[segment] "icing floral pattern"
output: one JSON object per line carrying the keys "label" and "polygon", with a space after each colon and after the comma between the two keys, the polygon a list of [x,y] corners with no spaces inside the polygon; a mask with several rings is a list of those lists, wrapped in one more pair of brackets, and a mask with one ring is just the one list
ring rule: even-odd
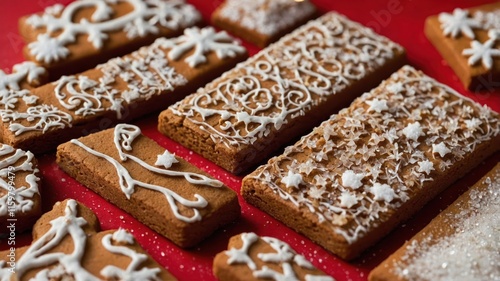
{"label": "icing floral pattern", "polygon": [[[472,40],[471,43],[471,47],[463,50],[462,55],[469,58],[467,63],[471,66],[475,66],[479,61],[488,70],[492,69],[494,61],[494,58],[500,58],[500,50],[499,46],[500,42],[500,21],[498,20],[500,17],[500,10],[496,10],[489,12],[477,11],[470,15],[469,11],[457,8],[453,12],[453,14],[445,13],[441,13],[438,17],[444,35],[456,38],[460,35],[464,35]],[[485,42],[480,42],[475,39],[477,39],[474,30],[487,30],[489,39]]]}
{"label": "icing floral pattern", "polygon": [[[170,65],[168,56],[173,56],[175,60],[186,55],[192,48],[196,49],[195,54],[184,59],[189,64],[194,63],[194,67],[206,61],[206,55],[213,52],[222,60],[245,52],[244,48],[224,32],[217,32],[212,28],[208,27],[203,29],[193,28],[185,30],[185,35],[175,39],[160,38],[150,46],[144,47],[129,55],[112,59],[96,68],[102,72],[100,77],[92,79],[84,75],[64,76],[54,83],[54,96],[57,100],[57,104],[43,104],[39,102],[36,90],[19,90],[19,84],[23,79],[34,80],[42,73],[42,69],[31,63],[17,68],[17,72],[7,75],[0,71],[0,114],[4,122],[10,123],[9,128],[16,136],[31,131],[40,131],[44,133],[50,129],[71,127],[74,122],[72,115],[85,117],[99,115],[109,111],[116,112],[117,119],[122,119],[127,105],[138,101],[147,100],[154,96],[159,95],[185,85],[190,82]],[[126,85],[125,89],[119,89],[116,84]]]}
{"label": "icing floral pattern", "polygon": [[[208,203],[200,194],[193,194],[194,200],[190,200],[183,197],[167,187],[141,181],[133,178],[129,172],[121,163],[128,161],[133,161],[149,171],[164,177],[182,177],[191,184],[215,187],[222,187],[221,182],[196,173],[171,170],[170,167],[175,164],[177,160],[172,159],[173,156],[167,151],[163,154],[158,156],[155,166],[147,163],[143,160],[129,153],[133,150],[133,143],[136,138],[141,135],[140,129],[136,126],[124,124],[118,124],[114,130],[114,143],[118,153],[120,161],[87,146],[79,140],[72,140],[71,143],[77,145],[96,157],[103,158],[113,165],[116,170],[121,190],[129,200],[134,193],[136,188],[140,187],[161,193],[165,198],[169,205],[174,216],[178,219],[185,222],[190,223],[203,220],[199,210],[206,207]],[[192,212],[192,215],[186,215],[181,213],[177,204],[181,204]]]}
{"label": "icing floral pattern", "polygon": [[[266,186],[285,200],[316,215],[320,223],[327,223],[349,243],[353,243],[368,233],[377,221],[395,210],[410,198],[426,181],[433,181],[435,172],[446,173],[452,165],[472,152],[480,144],[500,134],[500,120],[498,115],[489,109],[462,97],[452,89],[422,74],[409,66],[405,66],[379,87],[355,100],[351,106],[339,112],[293,146],[286,148],[284,154],[271,160],[248,176]],[[300,175],[302,179],[298,187],[279,183],[291,174]],[[385,100],[387,105],[379,112],[370,110],[374,100]]]}
{"label": "icing floral pattern", "polygon": [[[38,184],[40,180],[35,174],[39,171],[33,164],[34,155],[30,152],[26,152],[12,147],[5,144],[0,144],[0,217],[4,217],[8,216],[13,217],[17,214],[31,211],[34,203],[33,198],[37,193],[39,196]],[[24,184],[12,184],[15,183],[13,179],[20,178],[21,174],[25,174],[24,180]],[[11,190],[12,186],[16,189]]]}
{"label": "icing floral pattern", "polygon": [[[235,264],[246,264],[252,271],[253,277],[279,281],[280,280],[287,280],[294,281],[299,280],[293,267],[293,265],[309,270],[313,270],[316,268],[301,255],[297,254],[288,244],[278,239],[271,237],[260,237],[253,233],[244,233],[240,235],[240,237],[243,243],[242,247],[238,249],[234,247],[224,252],[228,257],[227,263],[230,265]],[[281,265],[282,272],[276,271],[264,265],[259,269],[255,262],[250,255],[249,251],[253,244],[257,242],[260,239],[270,245],[275,252],[271,253],[259,253],[257,256],[261,262]],[[307,281],[334,281],[334,279],[325,275],[316,275],[306,274],[305,279]]]}
{"label": "icing floral pattern", "polygon": [[[394,52],[403,51],[401,47],[336,13],[329,13],[321,18],[311,22],[287,36],[277,43],[267,48],[194,94],[170,107],[172,112],[189,120],[208,133],[213,141],[228,146],[238,146],[255,143],[264,139],[273,131],[277,131],[295,117],[303,115],[313,106],[318,104],[370,73],[394,56]],[[205,122],[209,118],[219,122]]]}
{"label": "icing floral pattern", "polygon": [[[126,33],[127,38],[132,39],[138,37],[143,37],[149,34],[158,34],[160,27],[177,30],[193,25],[202,18],[193,6],[187,4],[182,0],[94,0],[84,1],[80,0],[71,3],[64,7],[58,4],[47,8],[43,14],[35,14],[27,18],[27,23],[36,29],[44,28],[45,32],[38,35],[37,40],[27,45],[31,53],[39,61],[50,63],[59,61],[70,55],[68,45],[76,42],[76,38],[81,35],[87,35],[88,41],[95,49],[101,49],[104,43],[109,38],[108,33],[112,32],[121,31]],[[120,3],[126,3],[132,7],[132,11],[122,16],[113,18],[114,6]],[[90,21],[84,18],[79,22],[74,22],[73,17],[78,11],[89,8],[95,8]]]}
{"label": "icing floral pattern", "polygon": [[[13,132],[16,136],[28,131],[40,131],[45,132],[52,128],[63,128],[67,126],[71,126],[72,117],[68,114],[60,110],[56,107],[52,105],[40,104],[38,100],[39,98],[30,91],[21,89],[21,82],[26,80],[31,84],[35,83],[42,75],[46,73],[45,69],[31,62],[24,62],[13,67],[14,72],[10,74],[6,74],[0,70],[0,117],[2,121],[9,124],[9,130]],[[24,112],[17,109],[24,106],[28,107]]]}
{"label": "icing floral pattern", "polygon": [[226,18],[233,22],[237,22],[247,29],[254,30],[262,34],[271,35],[276,34],[300,21],[314,13],[315,9],[313,5],[308,1],[301,1],[277,0],[273,1],[259,0],[227,0],[223,5],[220,12],[221,17]]}
{"label": "icing floral pattern", "polygon": [[[71,277],[77,280],[95,281],[103,279],[95,276],[84,268],[81,263],[84,256],[87,243],[89,237],[83,228],[88,222],[82,217],[78,216],[77,207],[77,202],[73,200],[68,200],[65,207],[65,214],[50,221],[50,229],[34,242],[16,262],[16,268],[15,275],[19,279],[25,275],[29,271],[43,266],[56,265],[49,268],[39,271],[32,280],[49,280],[53,278],[59,278],[63,279]],[[159,280],[157,275],[161,270],[158,268],[141,268],[141,264],[148,259],[147,255],[138,252],[126,246],[118,245],[113,245],[111,241],[127,245],[131,245],[135,243],[132,235],[121,228],[112,234],[108,234],[103,237],[101,242],[104,248],[112,253],[130,257],[131,261],[125,270],[109,265],[103,268],[100,273],[104,278],[109,279],[124,280],[123,277],[132,278],[128,280]],[[56,246],[69,237],[72,239],[74,246],[73,252],[69,253],[59,252],[50,252]],[[1,271],[5,264],[0,262],[0,272],[6,275],[2,275],[2,280],[10,280],[12,273],[11,271]]]}

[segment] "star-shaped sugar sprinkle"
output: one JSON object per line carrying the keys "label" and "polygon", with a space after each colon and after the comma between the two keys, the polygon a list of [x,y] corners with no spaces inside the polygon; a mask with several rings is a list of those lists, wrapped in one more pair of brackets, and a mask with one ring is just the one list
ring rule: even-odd
{"label": "star-shaped sugar sprinkle", "polygon": [[391,93],[396,94],[404,90],[403,84],[401,82],[398,82],[390,84],[385,88]]}
{"label": "star-shaped sugar sprinkle", "polygon": [[369,112],[371,111],[375,111],[378,113],[380,113],[385,110],[388,110],[387,102],[386,100],[372,99],[374,100],[369,100],[365,102],[370,106],[368,110]]}
{"label": "star-shaped sugar sprinkle", "polygon": [[432,154],[437,153],[441,156],[439,157],[443,157],[447,154],[451,152],[451,150],[447,147],[445,143],[441,142],[438,144],[432,144]]}
{"label": "star-shaped sugar sprinkle", "polygon": [[355,173],[354,171],[350,170],[346,170],[342,175],[342,182],[343,186],[353,188],[353,189],[357,189],[363,185],[362,180],[363,179],[365,175],[361,173]]}
{"label": "star-shaped sugar sprinkle", "polygon": [[385,184],[375,183],[370,189],[370,194],[371,192],[374,196],[374,200],[380,201],[384,201],[388,203],[392,201],[393,201],[396,196],[396,195],[394,191],[389,185]]}
{"label": "star-shaped sugar sprinkle", "polygon": [[448,36],[450,35],[454,38],[461,34],[466,36],[471,39],[475,39],[475,35],[472,28],[480,28],[480,23],[474,19],[469,17],[468,11],[457,8],[453,12],[453,14],[443,13],[439,14],[438,19],[440,21],[444,36]]}
{"label": "star-shaped sugar sprinkle", "polygon": [[340,197],[340,206],[343,207],[350,208],[358,203],[358,200],[355,195],[352,194],[348,192],[343,192]]}
{"label": "star-shaped sugar sprinkle", "polygon": [[418,163],[419,166],[418,171],[419,172],[423,173],[425,172],[428,176],[433,169],[434,171],[434,167],[433,162],[432,162],[428,160],[425,160]]}
{"label": "star-shaped sugar sprinkle", "polygon": [[409,139],[414,140],[412,141],[417,141],[419,137],[424,135],[421,126],[419,122],[414,122],[416,123],[411,123],[406,126],[403,130],[403,134]]}
{"label": "star-shaped sugar sprinkle", "polygon": [[162,166],[167,169],[171,167],[173,163],[178,163],[178,161],[175,156],[175,155],[166,150],[165,151],[162,155],[158,155],[157,158],[157,160],[155,164],[157,166]]}
{"label": "star-shaped sugar sprinkle", "polygon": [[303,181],[302,176],[299,174],[293,173],[292,171],[288,171],[288,172],[287,176],[283,177],[281,180],[282,183],[286,185],[286,187],[293,187],[298,188],[301,183],[302,185]]}

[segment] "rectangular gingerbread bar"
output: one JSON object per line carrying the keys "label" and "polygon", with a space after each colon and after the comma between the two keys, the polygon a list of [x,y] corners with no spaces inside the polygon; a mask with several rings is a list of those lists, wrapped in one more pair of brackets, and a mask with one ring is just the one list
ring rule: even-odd
{"label": "rectangular gingerbread bar", "polygon": [[247,57],[246,50],[224,32],[218,32],[209,27],[202,29],[194,28],[186,29],[183,36],[171,39],[160,38],[151,45],[125,56],[112,59],[106,63],[78,75],[64,76],[57,81],[28,91],[11,91],[10,96],[17,99],[0,99],[0,113],[3,123],[0,129],[1,141],[17,148],[22,148],[37,153],[45,152],[53,149],[59,144],[92,132],[108,128],[119,122],[126,122],[139,117],[165,108],[170,104],[182,98],[230,68]]}
{"label": "rectangular gingerbread bar", "polygon": [[19,30],[26,43],[23,52],[26,59],[36,62],[47,68],[53,81],[63,75],[71,74],[94,68],[97,64],[105,62],[114,57],[124,55],[138,49],[142,46],[151,44],[156,38],[165,37],[174,37],[180,35],[184,28],[191,27],[201,22],[201,16],[197,10],[183,0],[131,0],[117,1],[97,0],[93,1],[77,0],[65,6],[57,4],[48,7],[42,12],[22,17],[19,21]]}
{"label": "rectangular gingerbread bar", "polygon": [[57,163],[68,174],[118,207],[126,211],[143,223],[180,246],[185,247],[193,246],[222,226],[236,219],[241,214],[236,193],[225,186],[221,182],[211,178],[194,166],[170,153],[152,140],[142,135],[140,129],[134,125],[120,124],[113,128],[62,144],[57,148]]}
{"label": "rectangular gingerbread bar", "polygon": [[425,27],[425,33],[427,37],[440,53],[454,71],[466,88],[472,91],[483,91],[498,87],[498,82],[500,78],[500,21],[497,20],[500,16],[500,2],[497,2],[464,10],[457,7],[451,14],[445,12],[430,17],[426,20]]}
{"label": "rectangular gingerbread bar", "polygon": [[316,8],[309,0],[301,1],[280,0],[268,1],[242,0],[225,0],[214,12],[211,17],[212,21],[215,25],[263,48],[314,17],[316,13]]}
{"label": "rectangular gingerbread bar", "polygon": [[498,235],[500,222],[500,162],[494,168],[411,239],[373,270],[369,276],[369,281],[383,281],[396,280],[400,281],[417,280],[500,280],[500,274],[499,260],[500,246]]}
{"label": "rectangular gingerbread bar", "polygon": [[334,281],[334,279],[315,267],[303,256],[297,253],[286,243],[276,238],[264,236],[260,237],[254,233],[242,233],[231,238],[228,244],[228,250],[217,254],[213,263],[213,271],[218,280],[223,281],[255,281],[267,279],[277,280]]}
{"label": "rectangular gingerbread bar", "polygon": [[340,257],[348,260],[355,257],[421,208],[424,204],[494,152],[500,150],[500,116],[491,110],[461,96],[454,90],[438,82],[409,66],[405,66],[376,88],[357,99],[347,108],[334,115],[295,144],[286,148],[283,154],[273,158],[243,179],[241,192],[246,201],[256,206]]}
{"label": "rectangular gingerbread bar", "polygon": [[33,230],[33,241],[30,245],[0,252],[0,275],[3,280],[15,280],[19,281],[36,280],[86,280],[90,281],[99,280],[122,280],[127,277],[131,280],[151,281],[164,280],[178,280],[149,256],[136,241],[133,235],[124,229],[101,231],[97,217],[90,209],[75,200],[67,199],[54,205],[53,209],[42,216],[36,223]]}
{"label": "rectangular gingerbread bar", "polygon": [[159,115],[159,131],[231,172],[240,173],[269,157],[271,153],[326,119],[333,113],[347,104],[364,91],[376,86],[385,76],[401,67],[405,59],[403,48],[387,39],[337,13],[331,12],[316,20],[311,21],[249,59],[198,91],[173,105]]}

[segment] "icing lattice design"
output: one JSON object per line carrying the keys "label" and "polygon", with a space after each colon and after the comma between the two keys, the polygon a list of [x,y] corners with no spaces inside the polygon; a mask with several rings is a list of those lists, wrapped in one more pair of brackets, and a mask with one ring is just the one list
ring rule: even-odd
{"label": "icing lattice design", "polygon": [[308,0],[304,1],[274,0],[275,1],[257,0],[226,0],[220,12],[221,16],[233,22],[237,22],[247,29],[254,30],[262,34],[273,35],[291,26],[305,17],[313,13],[315,9],[313,5]]}
{"label": "icing lattice design", "polygon": [[375,34],[370,30],[335,13],[330,13],[317,20],[310,22],[235,68],[196,93],[170,107],[174,114],[182,116],[195,124],[208,133],[215,143],[222,143],[228,146],[237,146],[254,143],[260,138],[266,137],[274,130],[278,130],[292,119],[305,114],[313,106],[318,104],[346,88],[373,71],[394,56],[394,51],[402,52],[402,48],[389,40]]}
{"label": "icing lattice design", "polygon": [[[134,140],[141,135],[141,131],[137,126],[125,124],[118,124],[114,130],[114,142],[120,161],[110,156],[89,147],[79,140],[72,140],[71,143],[76,145],[93,155],[109,162],[116,170],[117,175],[119,179],[119,184],[122,191],[128,199],[135,193],[136,188],[143,188],[157,192],[163,195],[175,217],[180,220],[185,222],[190,223],[202,220],[199,209],[205,208],[208,204],[207,200],[198,194],[193,194],[194,200],[187,199],[165,186],[162,186],[148,182],[144,182],[133,178],[128,170],[124,167],[122,163],[129,161],[136,163],[146,170],[160,176],[169,177],[182,177],[191,184],[208,186],[213,187],[221,187],[223,184],[219,181],[207,177],[201,174],[170,169],[173,164],[177,163],[176,158],[167,150],[161,155],[159,155],[154,166],[132,154]],[[193,213],[189,215],[182,214],[178,207],[178,203]]]}
{"label": "icing lattice design", "polygon": [[[39,193],[38,184],[40,180],[35,174],[39,172],[33,163],[34,156],[30,151],[26,152],[12,147],[5,144],[0,144],[0,217],[7,217],[5,216],[15,217],[16,214],[28,212],[32,210],[34,204],[33,200],[35,195]],[[16,178],[19,179],[24,174],[23,184],[16,184]]]}
{"label": "icing lattice design", "polygon": [[[492,68],[494,60],[500,58],[500,10],[486,11],[476,11],[471,14],[469,11],[456,8],[452,14],[446,13],[441,13],[438,18],[441,24],[444,36],[448,36],[455,38],[461,35],[465,36],[472,40],[470,48],[464,49],[462,55],[469,58],[467,63],[472,66],[480,62],[488,70]],[[483,30],[488,32],[488,40],[484,42],[479,42],[474,30]]]}
{"label": "icing lattice design", "polygon": [[[253,233],[242,233],[240,237],[243,243],[242,248],[232,248],[224,252],[228,257],[227,263],[230,265],[235,264],[245,264],[252,272],[254,278],[258,278],[274,280],[299,280],[293,267],[293,265],[306,269],[313,270],[316,268],[301,255],[297,254],[288,244],[278,239],[271,237],[260,237]],[[260,253],[256,256],[262,263],[276,264],[281,266],[281,272],[264,265],[260,268],[250,255],[250,249],[260,238],[269,245],[275,252],[265,253]],[[315,275],[305,274],[305,281],[334,281],[334,278],[324,275]]]}
{"label": "icing lattice design", "polygon": [[[127,256],[131,259],[125,270],[112,265],[105,266],[100,272],[101,277],[96,276],[82,266],[82,261],[85,255],[88,241],[91,237],[82,229],[89,223],[82,217],[78,216],[77,202],[69,199],[66,203],[64,215],[49,221],[50,229],[34,242],[16,262],[15,275],[18,280],[31,270],[44,266],[52,266],[38,272],[31,280],[66,280],[70,278],[77,281],[81,280],[90,281],[99,280],[103,277],[107,280],[159,280],[158,275],[160,268],[142,268],[141,264],[148,259],[147,255],[138,252],[127,246],[135,243],[133,236],[123,229],[104,235],[101,242],[104,249],[114,254]],[[73,241],[74,249],[69,253],[54,250],[60,243],[69,237]],[[0,262],[0,270],[3,280],[9,280],[13,272],[4,268],[5,262]]]}
{"label": "icing lattice design", "polygon": [[409,66],[405,66],[377,88],[355,100],[351,106],[339,112],[293,146],[288,147],[283,155],[271,159],[267,165],[262,166],[249,176],[267,186],[284,200],[315,214],[320,222],[330,224],[333,230],[351,243],[364,236],[380,219],[393,212],[419,190],[425,182],[433,181],[435,173],[446,173],[452,165],[474,151],[478,145],[500,135],[500,120],[498,114],[463,97],[450,88],[422,74]]}
{"label": "icing lattice design", "polygon": [[[81,0],[70,3],[65,7],[59,4],[47,8],[42,15],[35,14],[27,18],[27,23],[36,29],[41,29],[45,31],[39,34],[36,41],[29,43],[28,47],[31,53],[37,60],[47,63],[56,62],[66,58],[71,54],[67,46],[75,43],[78,36],[86,35],[90,44],[96,49],[101,49],[109,37],[109,33],[120,31],[125,33],[128,39],[159,33],[159,27],[174,30],[178,30],[195,24],[201,17],[194,7],[187,4],[182,0],[99,0],[85,1]],[[74,15],[82,9],[95,8],[90,19],[83,19],[78,22],[73,21]],[[118,17],[113,17],[114,7],[119,4],[128,4],[131,8],[131,12]]]}

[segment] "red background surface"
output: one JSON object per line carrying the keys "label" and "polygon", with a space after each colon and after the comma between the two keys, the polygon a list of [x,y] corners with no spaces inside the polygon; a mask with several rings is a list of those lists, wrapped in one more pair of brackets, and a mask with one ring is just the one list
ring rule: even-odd
{"label": "red background surface", "polygon": [[[139,243],[161,264],[181,280],[214,280],[212,273],[212,260],[216,253],[226,249],[228,238],[239,233],[252,231],[262,235],[274,236],[287,242],[300,253],[307,257],[315,265],[340,281],[345,280],[366,280],[370,270],[430,221],[433,217],[482,176],[489,169],[500,160],[500,152],[489,158],[484,163],[450,187],[407,222],[399,227],[356,260],[349,262],[345,262],[327,252],[304,237],[289,229],[266,214],[240,200],[242,215],[238,221],[220,230],[193,249],[183,250],[140,223],[131,216],[115,207],[62,172],[55,163],[54,152],[39,157],[43,179],[42,194],[44,211],[50,210],[54,202],[68,198],[75,198],[95,211],[100,220],[102,229],[114,229],[120,227],[128,229],[135,235]],[[388,37],[406,48],[409,60],[412,65],[467,96],[500,112],[500,91],[476,93],[466,91],[454,73],[425,37],[423,33],[424,18],[445,11],[451,12],[455,7],[465,8],[493,1],[469,0],[438,1],[428,0],[353,0],[348,1],[312,0],[322,12],[336,10],[354,20],[371,27],[377,32]],[[57,3],[68,3],[70,0],[16,0],[0,2],[0,69],[9,72],[13,64],[23,61],[21,50],[24,44],[17,31],[17,21],[20,16],[40,11],[45,7]],[[238,192],[241,185],[241,177],[234,176],[157,132],[157,113],[134,122],[141,127],[144,134],[156,140],[159,144],[196,165]],[[207,21],[211,13],[222,1],[218,0],[187,0],[200,10]],[[16,236],[18,245],[30,243],[30,233]],[[244,42],[251,54],[255,54],[259,49]],[[0,240],[0,249],[5,249],[7,245],[5,240]]]}

